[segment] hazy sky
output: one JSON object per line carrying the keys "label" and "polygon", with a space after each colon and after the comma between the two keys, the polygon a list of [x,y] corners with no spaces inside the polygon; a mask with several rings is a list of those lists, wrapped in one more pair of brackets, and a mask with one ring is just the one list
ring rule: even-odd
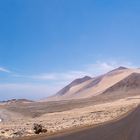
{"label": "hazy sky", "polygon": [[74,79],[86,75],[94,76],[112,69],[121,65],[132,67],[139,67],[140,53],[140,0],[69,0],[1,0],[0,3],[0,100],[12,98],[24,98],[37,99],[45,97],[54,93],[59,89]]}

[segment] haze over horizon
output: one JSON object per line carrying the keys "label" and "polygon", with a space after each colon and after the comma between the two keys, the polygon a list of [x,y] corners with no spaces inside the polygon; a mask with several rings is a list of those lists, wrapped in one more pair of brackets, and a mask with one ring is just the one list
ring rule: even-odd
{"label": "haze over horizon", "polygon": [[6,0],[4,1],[0,1],[0,16],[1,20],[0,25],[0,82],[0,100],[5,100],[13,98],[21,98],[38,99],[46,97],[53,94],[70,82],[75,79],[86,75],[93,76],[104,73],[120,66],[133,67],[139,67],[140,65],[139,59],[140,45],[139,35],[140,29],[139,27],[140,23],[140,2],[136,0],[132,1],[128,0],[116,1],[110,0],[106,1],[80,0],[53,0],[55,1],[37,0]]}

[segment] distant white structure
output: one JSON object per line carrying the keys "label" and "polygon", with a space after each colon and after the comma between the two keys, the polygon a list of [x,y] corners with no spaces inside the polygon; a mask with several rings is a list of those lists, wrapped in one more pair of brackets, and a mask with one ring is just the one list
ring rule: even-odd
{"label": "distant white structure", "polygon": [[2,119],[0,119],[0,122],[2,122]]}

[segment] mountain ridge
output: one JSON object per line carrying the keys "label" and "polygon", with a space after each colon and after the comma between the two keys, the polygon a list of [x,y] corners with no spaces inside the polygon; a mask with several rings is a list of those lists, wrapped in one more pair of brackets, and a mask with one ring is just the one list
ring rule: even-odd
{"label": "mountain ridge", "polygon": [[[123,86],[127,85],[127,83],[123,83],[123,80],[128,77],[129,79],[129,76],[133,77],[133,82],[130,84],[134,84],[134,79],[135,79],[138,77],[134,75],[136,74],[140,74],[140,69],[132,69],[121,66],[117,68],[102,75],[100,75],[96,77],[92,77],[86,76],[82,78],[79,78],[73,81],[58,92],[52,97],[54,98],[49,98],[49,100],[53,99],[58,100],[62,100],[79,99],[88,98],[100,95],[105,93],[105,92],[107,93],[110,88],[110,91],[112,87],[119,83],[122,83],[122,87]],[[136,81],[140,82],[140,78]],[[116,91],[118,90],[116,89],[115,89]]]}

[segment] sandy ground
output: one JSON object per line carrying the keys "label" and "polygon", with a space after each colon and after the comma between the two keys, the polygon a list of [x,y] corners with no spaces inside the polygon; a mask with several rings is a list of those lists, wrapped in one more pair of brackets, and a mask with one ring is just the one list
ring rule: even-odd
{"label": "sandy ground", "polygon": [[0,123],[0,137],[1,139],[5,139],[11,137],[11,138],[25,136],[29,136],[34,135],[33,126],[34,123],[38,123],[43,125],[48,131],[47,132],[48,134],[66,130],[71,128],[79,128],[84,126],[88,126],[92,125],[92,126],[118,118],[136,107],[140,104],[140,96],[132,96],[134,97],[129,97],[115,101],[112,102],[95,105],[93,105],[81,108],[77,108],[67,111],[48,113],[44,114],[38,117],[33,118],[28,116],[24,116],[19,113],[12,112],[7,110],[2,106],[0,106],[0,119],[2,120]]}
{"label": "sandy ground", "polygon": [[128,113],[124,116],[118,120],[114,120],[103,124],[102,125],[98,125],[95,127],[89,127],[81,129],[79,129],[75,131],[62,133],[58,135],[48,136],[44,135],[40,136],[25,138],[21,140],[139,140],[140,138],[140,132],[139,134],[140,126],[140,120],[139,122],[140,114],[140,106],[137,107],[137,108],[132,111]]}

